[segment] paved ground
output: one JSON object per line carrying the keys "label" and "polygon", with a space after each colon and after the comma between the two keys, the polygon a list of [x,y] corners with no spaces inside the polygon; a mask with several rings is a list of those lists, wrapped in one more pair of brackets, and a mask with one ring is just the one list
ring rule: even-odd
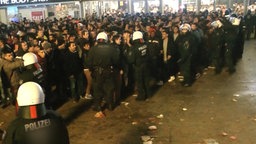
{"label": "paved ground", "polygon": [[[107,117],[99,119],[94,118],[94,113],[90,108],[91,101],[80,101],[77,105],[69,101],[57,110],[66,120],[70,136],[71,144],[142,144],[141,136],[145,136],[145,139],[150,138],[154,144],[234,144],[256,144],[255,134],[256,132],[256,72],[255,67],[256,41],[252,40],[245,43],[245,53],[242,60],[238,62],[237,68],[237,72],[230,76],[225,70],[219,75],[215,75],[212,70],[205,71],[204,75],[194,83],[192,87],[185,88],[180,86],[179,82],[167,83],[155,93],[153,97],[147,101],[143,102],[139,102],[135,101],[135,97],[129,97],[118,107],[113,112],[105,111]],[[9,107],[4,110],[0,109],[1,117],[0,115],[1,128],[5,128],[14,117],[13,107]],[[156,128],[156,130],[149,130],[149,128]]]}

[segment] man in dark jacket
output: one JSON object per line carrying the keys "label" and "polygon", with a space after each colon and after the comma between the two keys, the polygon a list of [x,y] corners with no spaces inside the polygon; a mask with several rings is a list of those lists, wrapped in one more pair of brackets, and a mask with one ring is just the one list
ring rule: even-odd
{"label": "man in dark jacket", "polygon": [[175,50],[173,42],[170,38],[169,31],[166,29],[165,28],[162,32],[162,40],[160,41],[161,55],[161,66],[162,78],[163,82],[166,82],[168,80],[170,82],[174,80],[175,80],[176,68],[176,48]]}
{"label": "man in dark jacket", "polygon": [[154,27],[150,27],[149,30],[148,34],[147,43],[149,55],[149,61],[151,65],[150,66],[150,71],[152,76],[156,81],[160,81],[161,79],[160,68],[160,64],[159,66],[161,59],[161,53],[160,55],[161,48],[160,46],[161,40],[160,38],[156,36],[156,29]]}
{"label": "man in dark jacket", "polygon": [[73,102],[78,102],[81,94],[82,96],[82,81],[83,69],[82,60],[79,56],[77,49],[76,51],[77,44],[76,46],[75,42],[69,42],[67,50],[63,53],[63,68],[65,76],[68,80],[69,85],[68,86],[70,89],[72,99],[73,97]]}

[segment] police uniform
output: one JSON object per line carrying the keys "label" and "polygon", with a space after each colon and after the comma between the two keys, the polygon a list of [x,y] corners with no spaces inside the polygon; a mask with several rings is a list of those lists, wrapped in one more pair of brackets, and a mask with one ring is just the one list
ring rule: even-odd
{"label": "police uniform", "polygon": [[20,84],[30,81],[36,82],[36,83],[40,84],[40,86],[44,87],[43,82],[44,82],[44,78],[43,71],[41,67],[38,63],[38,61],[36,55],[30,52],[28,53],[27,53],[23,56],[24,64],[24,68],[22,68],[22,70],[19,76],[20,78]]}
{"label": "police uniform", "polygon": [[244,17],[245,18],[246,32],[246,39],[249,40],[252,32],[253,30],[253,25],[254,21],[252,20],[254,20],[250,10],[249,9],[247,13]]}
{"label": "police uniform", "polygon": [[228,68],[229,73],[231,73],[231,74],[235,72],[236,70],[235,71],[234,60],[234,54],[235,42],[237,34],[235,30],[233,25],[227,20],[222,21],[224,22],[224,51],[225,63]]}
{"label": "police uniform", "polygon": [[90,49],[88,56],[88,66],[90,70],[92,73],[92,84],[94,95],[94,103],[93,110],[97,111],[99,112],[103,110],[101,104],[103,101],[103,97],[106,102],[108,106],[108,109],[113,110],[114,108],[113,96],[115,84],[114,81],[114,75],[113,71],[116,66],[117,66],[119,58],[119,51],[114,47],[107,43],[107,35],[103,32],[102,32],[97,35],[97,38],[98,44]]}
{"label": "police uniform", "polygon": [[224,52],[223,48],[224,40],[223,42],[224,30],[222,28],[222,23],[218,20],[219,21],[215,21],[211,23],[212,27],[214,27],[213,34],[212,32],[212,37],[211,37],[213,41],[212,42],[213,47],[212,52],[212,62],[215,67],[215,73],[217,74],[221,72],[221,68],[222,68]]}
{"label": "police uniform", "polygon": [[52,111],[48,111],[45,107],[44,102],[45,97],[42,89],[40,85],[34,82],[26,82],[20,86],[18,91],[17,100],[19,106],[19,110],[17,118],[11,122],[7,129],[6,134],[4,137],[3,144],[69,144],[68,132],[62,118],[58,115]]}
{"label": "police uniform", "polygon": [[7,130],[6,136],[4,139],[3,144],[69,144],[68,133],[63,121],[61,117],[57,115],[52,111],[47,111],[45,115],[39,118],[33,119],[26,119],[19,117],[14,120],[10,125]]}
{"label": "police uniform", "polygon": [[187,31],[186,33],[181,34],[181,36],[178,43],[178,49],[180,57],[180,58],[178,61],[179,66],[181,74],[185,77],[184,78],[183,85],[186,86],[190,86],[192,83],[191,62],[192,64],[192,53],[195,48],[195,43],[194,45],[195,39],[195,37],[189,32],[190,30],[190,26],[187,24],[185,24],[180,27],[181,31],[184,29],[188,30]]}
{"label": "police uniform", "polygon": [[150,74],[148,66],[148,49],[147,45],[143,42],[143,34],[139,31],[137,31],[133,33],[133,38],[134,44],[131,50],[129,57],[130,63],[133,63],[135,70],[135,78],[136,84],[138,91],[138,95],[136,99],[137,100],[147,100],[145,99],[151,96],[151,92],[149,84],[150,78]]}

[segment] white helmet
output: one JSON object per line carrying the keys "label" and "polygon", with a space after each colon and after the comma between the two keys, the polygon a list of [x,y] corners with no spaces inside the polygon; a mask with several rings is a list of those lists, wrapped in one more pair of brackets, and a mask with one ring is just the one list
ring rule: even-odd
{"label": "white helmet", "polygon": [[143,37],[143,36],[142,32],[138,31],[135,31],[133,34],[133,41],[138,39],[142,39]]}
{"label": "white helmet", "polygon": [[211,23],[211,25],[212,27],[219,28],[223,26],[223,24],[219,21],[221,20],[218,20]]}
{"label": "white helmet", "polygon": [[106,41],[108,40],[108,37],[106,33],[105,32],[101,32],[97,35],[96,40],[103,39]]}
{"label": "white helmet", "polygon": [[230,17],[230,19],[229,19],[232,24],[233,25],[237,26],[240,25],[240,21],[242,20],[239,19],[234,17]]}
{"label": "white helmet", "polygon": [[189,24],[185,23],[186,24],[182,24],[179,29],[181,30],[179,31],[186,30],[191,31],[191,26]]}
{"label": "white helmet", "polygon": [[27,52],[29,53],[24,54],[22,58],[23,58],[24,62],[24,66],[25,66],[39,62],[38,61],[37,56],[33,53],[31,52]]}
{"label": "white helmet", "polygon": [[45,96],[42,89],[40,85],[34,82],[26,82],[19,87],[17,95],[17,100],[18,106],[27,106],[41,104],[45,102]]}

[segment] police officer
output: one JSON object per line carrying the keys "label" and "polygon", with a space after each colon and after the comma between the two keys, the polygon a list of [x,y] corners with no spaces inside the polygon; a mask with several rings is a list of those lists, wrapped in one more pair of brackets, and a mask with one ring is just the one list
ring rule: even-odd
{"label": "police officer", "polygon": [[253,30],[253,23],[254,23],[253,19],[253,15],[251,14],[251,10],[248,10],[245,16],[244,15],[245,20],[246,30],[246,39],[249,40],[252,32]]}
{"label": "police officer", "polygon": [[42,89],[38,83],[32,82],[26,82],[20,86],[18,90],[17,101],[19,106],[19,110],[18,117],[14,120],[11,123],[7,129],[7,132],[3,140],[3,144],[69,144],[68,132],[62,118],[54,112],[46,109],[44,104],[45,96]]}
{"label": "police officer", "polygon": [[114,110],[113,94],[115,86],[114,79],[114,74],[113,72],[118,63],[120,53],[117,49],[109,44],[107,35],[105,32],[101,32],[97,35],[96,39],[97,41],[97,45],[91,48],[88,55],[88,66],[90,70],[92,73],[92,84],[94,95],[94,101],[93,110],[98,111],[95,115],[95,117],[99,118],[104,116],[103,111],[103,106],[101,106],[102,101],[103,103],[103,97],[106,102],[107,106],[109,110]]}
{"label": "police officer", "polygon": [[20,84],[30,81],[31,81],[35,82],[39,84],[43,87],[44,78],[43,71],[41,67],[38,63],[38,61],[37,56],[33,53],[29,52],[25,54],[24,54],[22,58],[24,61],[24,68],[23,68],[21,73],[19,77],[20,77]]}
{"label": "police officer", "polygon": [[211,25],[213,29],[212,36],[212,50],[212,61],[213,65],[215,68],[215,74],[219,74],[221,72],[221,68],[222,68],[224,52],[223,48],[224,40],[223,42],[224,31],[222,27],[224,25],[219,21],[221,20],[217,20],[213,22],[212,21]]}
{"label": "police officer", "polygon": [[24,61],[24,66],[25,67],[21,68],[21,71],[19,75],[20,81],[19,80],[20,85],[26,82],[31,81],[38,83],[45,91],[46,98],[45,99],[45,104],[47,108],[51,107],[50,102],[50,98],[51,98],[48,92],[46,92],[46,89],[47,85],[45,83],[45,75],[43,74],[43,70],[38,62],[37,56],[33,53],[31,52],[27,52],[29,53],[24,54],[22,58]]}
{"label": "police officer", "polygon": [[149,86],[150,76],[150,72],[148,66],[149,57],[148,54],[148,48],[146,44],[144,43],[143,36],[142,32],[138,31],[135,31],[133,34],[133,46],[129,55],[130,64],[131,63],[133,63],[135,70],[135,80],[137,85],[138,93],[136,100],[141,101],[142,101],[151,96],[151,91]]}
{"label": "police officer", "polygon": [[232,22],[232,27],[233,31],[232,31],[235,36],[233,42],[234,40],[233,55],[232,53],[233,61],[233,62],[235,66],[238,60],[240,56],[241,57],[242,54],[241,54],[243,50],[242,50],[241,46],[240,42],[241,44],[241,39],[243,38],[241,34],[240,33],[241,29],[240,22],[241,24],[241,19],[237,18],[237,17],[235,14],[231,15],[230,20],[231,24]]}
{"label": "police officer", "polygon": [[186,23],[180,26],[181,35],[180,39],[178,43],[178,49],[180,57],[180,58],[178,61],[179,66],[181,74],[184,76],[184,80],[182,83],[183,86],[188,87],[186,86],[191,86],[192,82],[192,78],[191,67],[193,50],[195,49],[195,37],[190,33],[191,29],[190,25]]}
{"label": "police officer", "polygon": [[223,19],[222,24],[223,22],[224,36],[224,50],[225,64],[228,68],[228,72],[231,74],[232,74],[236,71],[234,63],[234,51],[236,39],[237,35],[236,30],[235,30],[233,25],[232,24],[229,20],[230,19]]}

